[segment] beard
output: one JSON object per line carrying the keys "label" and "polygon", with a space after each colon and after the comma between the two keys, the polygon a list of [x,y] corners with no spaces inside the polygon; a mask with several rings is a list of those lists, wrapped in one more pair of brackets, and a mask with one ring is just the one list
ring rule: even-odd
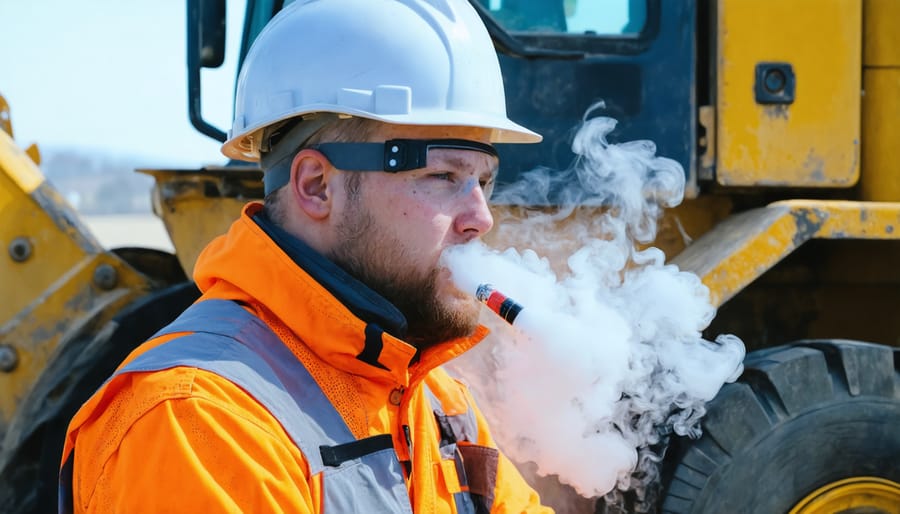
{"label": "beard", "polygon": [[408,330],[405,340],[421,351],[431,346],[450,340],[471,335],[478,325],[479,307],[475,300],[464,296],[460,291],[452,295],[456,301],[442,300],[440,296],[439,283],[440,271],[437,267],[422,272],[406,250],[403,242],[378,225],[372,215],[360,205],[358,198],[351,202],[344,217],[337,225],[339,242],[328,257],[346,271],[394,305],[406,318]]}

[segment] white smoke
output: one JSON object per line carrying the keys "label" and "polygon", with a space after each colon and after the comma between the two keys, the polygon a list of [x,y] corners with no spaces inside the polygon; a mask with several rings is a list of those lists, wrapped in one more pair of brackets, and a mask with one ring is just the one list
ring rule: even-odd
{"label": "white smoke", "polygon": [[[666,264],[664,254],[656,248],[640,249],[637,244],[653,241],[662,209],[680,204],[684,191],[685,173],[676,161],[656,156],[652,141],[609,144],[605,136],[616,126],[611,118],[596,118],[585,121],[573,141],[576,162],[565,172],[533,171],[494,198],[500,204],[563,205],[556,210],[519,208],[498,223],[499,240],[519,240],[515,247],[501,252],[477,242],[447,250],[443,258],[459,288],[474,293],[478,284],[489,283],[524,306],[513,330],[491,318],[494,336],[453,364],[452,370],[473,386],[500,445],[515,462],[535,462],[540,475],[557,475],[584,497],[615,496],[617,491],[633,490],[645,510],[653,500],[646,492],[656,479],[661,447],[669,433],[697,437],[704,406],[726,381],[734,381],[742,370],[744,344],[734,336],[720,336],[714,344],[700,336],[715,314],[706,288],[696,276]],[[552,260],[538,254],[563,254],[568,258]]]}

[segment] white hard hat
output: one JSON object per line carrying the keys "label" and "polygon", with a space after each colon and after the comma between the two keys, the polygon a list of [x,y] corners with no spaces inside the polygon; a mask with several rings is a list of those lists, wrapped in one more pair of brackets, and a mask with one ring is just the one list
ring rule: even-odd
{"label": "white hard hat", "polygon": [[296,0],[274,17],[258,36],[247,55],[238,79],[233,126],[221,151],[230,158],[258,162],[263,129],[278,122],[306,114],[325,112],[367,118],[395,124],[467,126],[492,129],[491,143],[532,143],[541,141],[541,136],[507,119],[502,77],[489,35],[474,9],[464,0]]}

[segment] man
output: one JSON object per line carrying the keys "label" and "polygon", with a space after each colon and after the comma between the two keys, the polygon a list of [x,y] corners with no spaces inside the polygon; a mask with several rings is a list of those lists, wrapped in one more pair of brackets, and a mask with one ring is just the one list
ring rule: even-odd
{"label": "man", "polygon": [[77,414],[69,426],[61,473],[61,512],[545,512],[536,495],[497,448],[468,391],[439,366],[475,345],[487,332],[477,324],[478,304],[453,286],[438,260],[443,249],[483,236],[493,225],[486,201],[499,163],[491,142],[539,142],[540,136],[506,119],[501,76],[489,37],[473,9],[462,0],[319,0],[289,4],[260,34],[247,57],[238,83],[234,126],[222,152],[233,158],[260,161],[265,170],[266,202],[249,204],[227,233],[210,243],[196,262],[194,278],[204,295],[177,320],[136,350]]}

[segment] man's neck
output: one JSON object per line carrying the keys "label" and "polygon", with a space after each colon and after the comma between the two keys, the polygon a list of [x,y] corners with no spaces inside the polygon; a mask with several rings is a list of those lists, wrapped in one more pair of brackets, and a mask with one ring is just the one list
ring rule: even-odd
{"label": "man's neck", "polygon": [[252,217],[259,227],[300,267],[328,291],[355,315],[367,323],[376,324],[386,332],[402,340],[407,335],[407,321],[401,312],[392,304],[331,261],[316,251],[306,243],[275,224],[262,210],[261,211]]}

